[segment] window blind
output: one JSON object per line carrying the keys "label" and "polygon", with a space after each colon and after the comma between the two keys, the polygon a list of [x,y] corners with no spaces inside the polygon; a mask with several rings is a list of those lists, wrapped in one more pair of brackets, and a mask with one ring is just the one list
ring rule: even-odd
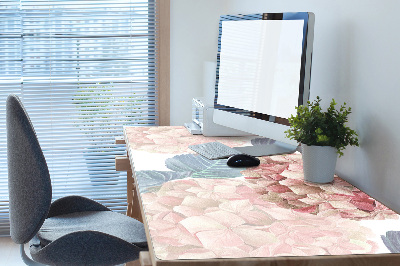
{"label": "window blind", "polygon": [[10,0],[0,2],[0,109],[0,235],[9,235],[5,118],[5,101],[8,93],[15,93],[21,98],[32,120],[49,167],[53,189],[53,200],[71,194],[86,196],[100,202],[116,211],[126,211],[126,172],[116,172],[114,163],[115,155],[125,155],[125,145],[115,145],[115,137],[122,135],[123,125],[149,126],[158,124],[157,95],[157,32],[156,1],[112,0],[83,1],[79,0]]}

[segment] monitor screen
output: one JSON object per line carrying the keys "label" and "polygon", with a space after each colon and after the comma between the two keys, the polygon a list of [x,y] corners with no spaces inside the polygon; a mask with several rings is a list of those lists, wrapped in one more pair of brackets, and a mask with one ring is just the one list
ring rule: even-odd
{"label": "monitor screen", "polygon": [[[303,33],[303,20],[251,20],[247,21],[222,21],[223,32],[221,40],[220,69],[217,103],[223,105],[275,116],[287,118],[295,112],[294,108],[298,103],[298,92],[299,88]],[[242,34],[237,34],[238,30]]]}
{"label": "monitor screen", "polygon": [[297,143],[285,138],[284,132],[288,125],[287,118],[296,112],[295,107],[307,102],[309,95],[314,17],[312,13],[304,12],[296,13],[269,13],[248,15],[222,16],[220,22],[219,49],[217,59],[217,74],[214,107],[214,122],[219,124],[262,136],[292,145]]}

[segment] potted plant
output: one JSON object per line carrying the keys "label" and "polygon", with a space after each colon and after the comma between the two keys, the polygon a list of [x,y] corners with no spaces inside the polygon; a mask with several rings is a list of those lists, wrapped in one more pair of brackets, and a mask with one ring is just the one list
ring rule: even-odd
{"label": "potted plant", "polygon": [[333,98],[326,112],[322,111],[320,104],[321,100],[319,97],[313,102],[308,101],[308,106],[302,106],[296,107],[297,115],[293,115],[288,119],[290,124],[290,129],[285,132],[287,137],[295,140],[302,144],[303,168],[305,181],[320,183],[328,183],[333,181],[337,157],[343,156],[343,151],[348,145],[359,146],[357,135],[355,131],[346,126],[348,120],[348,116],[351,112],[351,108],[346,106],[346,102],[341,106],[339,110],[335,110],[336,103]]}

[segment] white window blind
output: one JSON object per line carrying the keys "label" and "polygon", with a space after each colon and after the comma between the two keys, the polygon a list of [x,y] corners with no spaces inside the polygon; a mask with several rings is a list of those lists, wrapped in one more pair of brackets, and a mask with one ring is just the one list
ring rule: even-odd
{"label": "white window blind", "polygon": [[32,120],[49,167],[53,188],[53,199],[72,194],[85,196],[96,200],[117,211],[126,211],[126,173],[115,171],[114,159],[116,155],[125,155],[125,145],[115,145],[115,136],[122,136],[122,126],[127,125],[158,125],[157,96],[157,31],[156,6],[155,1],[111,0],[82,1],[78,0],[2,0],[0,4],[0,175],[0,236],[9,234],[5,117],[5,101],[8,94],[15,93],[21,98]]}

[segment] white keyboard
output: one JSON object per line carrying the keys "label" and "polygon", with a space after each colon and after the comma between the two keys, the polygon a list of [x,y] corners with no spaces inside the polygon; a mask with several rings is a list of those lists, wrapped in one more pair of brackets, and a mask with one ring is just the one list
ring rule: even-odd
{"label": "white keyboard", "polygon": [[219,142],[210,142],[208,143],[201,144],[195,145],[190,145],[189,148],[194,151],[210,160],[226,158],[236,154],[242,154],[242,153],[230,147]]}

